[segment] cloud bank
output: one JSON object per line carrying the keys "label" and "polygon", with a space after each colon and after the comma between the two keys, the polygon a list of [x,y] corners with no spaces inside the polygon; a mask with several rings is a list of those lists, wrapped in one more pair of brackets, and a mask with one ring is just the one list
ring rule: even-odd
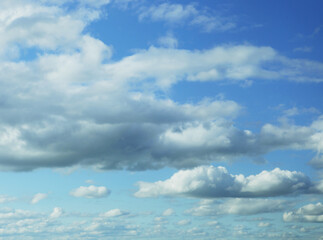
{"label": "cloud bank", "polygon": [[[269,46],[235,45],[224,45],[202,50],[192,50],[156,47],[152,46],[147,49],[142,49],[117,61],[113,59],[113,48],[100,40],[85,32],[86,27],[95,20],[100,19],[102,7],[110,1],[78,1],[75,8],[68,9],[64,7],[65,1],[43,1],[47,4],[33,1],[1,1],[0,6],[0,42],[3,47],[0,54],[0,170],[28,171],[40,168],[54,168],[74,166],[90,167],[103,170],[118,169],[140,170],[155,169],[166,167],[189,168],[217,161],[225,161],[240,157],[256,157],[277,149],[315,150],[319,155],[310,162],[317,168],[322,167],[322,117],[316,120],[308,126],[286,125],[280,126],[265,124],[259,134],[235,127],[234,120],[244,108],[237,103],[229,100],[206,99],[193,103],[178,103],[167,97],[166,91],[179,82],[184,81],[202,82],[206,81],[229,82],[233,84],[253,81],[284,80],[303,82],[321,82],[323,78],[322,63],[312,61],[286,58]],[[166,4],[155,18],[169,18],[173,12],[180,11],[183,19],[186,14],[193,17],[195,7]],[[154,18],[156,9],[151,9],[144,18]],[[161,91],[166,97],[158,97]],[[34,54],[24,54],[27,50]],[[177,45],[172,43],[168,47]]]}
{"label": "cloud bank", "polygon": [[319,202],[315,204],[309,204],[302,207],[295,211],[287,212],[284,213],[283,217],[284,221],[289,222],[323,222],[323,207],[322,203]]}
{"label": "cloud bank", "polygon": [[294,171],[282,170],[276,168],[271,171],[263,171],[256,175],[251,175],[247,177],[241,174],[239,175],[231,175],[224,167],[203,166],[188,170],[182,170],[177,172],[170,178],[164,181],[158,181],[153,183],[145,182],[137,182],[139,189],[135,194],[136,197],[180,196],[203,198],[221,198],[225,197],[242,198],[249,198],[266,197],[281,196],[285,195],[310,192],[313,185],[308,177],[302,173]]}

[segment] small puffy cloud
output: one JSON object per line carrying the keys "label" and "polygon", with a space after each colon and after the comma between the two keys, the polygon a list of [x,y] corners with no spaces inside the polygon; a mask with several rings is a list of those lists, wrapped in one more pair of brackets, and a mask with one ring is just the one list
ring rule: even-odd
{"label": "small puffy cloud", "polygon": [[31,201],[32,204],[35,204],[44,199],[48,197],[48,194],[42,193],[38,193],[34,195]]}
{"label": "small puffy cloud", "polygon": [[177,222],[178,225],[183,226],[191,224],[191,220],[187,219],[183,219],[185,220],[181,220]]}
{"label": "small puffy cloud", "polygon": [[50,218],[55,219],[55,218],[59,218],[64,213],[63,209],[59,207],[55,207],[50,215]]}
{"label": "small puffy cloud", "polygon": [[323,204],[319,202],[315,204],[309,204],[302,207],[295,211],[287,212],[286,211],[283,215],[283,220],[287,222],[323,222]]}
{"label": "small puffy cloud", "polygon": [[268,222],[260,222],[258,225],[258,227],[265,228],[265,227],[269,227],[271,224]]}
{"label": "small puffy cloud", "polygon": [[100,198],[107,197],[110,193],[110,191],[104,186],[96,186],[93,185],[89,186],[82,186],[78,188],[71,191],[70,194],[71,195],[75,197],[94,198]]}
{"label": "small puffy cloud", "polygon": [[166,209],[163,213],[162,215],[165,216],[170,216],[174,214],[174,210],[170,208],[168,209]]}
{"label": "small puffy cloud", "polygon": [[251,175],[247,177],[241,174],[239,175],[231,175],[224,167],[204,166],[203,166],[188,170],[182,170],[177,172],[170,178],[164,181],[158,181],[153,183],[145,182],[138,182],[139,189],[135,194],[136,197],[143,197],[172,196],[183,196],[203,198],[239,197],[266,197],[286,195],[289,194],[310,191],[312,184],[308,177],[299,172],[284,170],[277,168],[271,171],[263,171],[256,175]]}
{"label": "small puffy cloud", "polygon": [[109,218],[114,217],[118,217],[122,216],[129,215],[129,212],[120,210],[121,209],[114,209],[110,210],[106,212],[101,214],[100,216],[102,217]]}
{"label": "small puffy cloud", "polygon": [[249,215],[269,213],[282,211],[288,204],[287,202],[282,200],[264,199],[254,199],[236,198],[234,199],[229,199],[225,201],[202,201],[198,206],[188,210],[186,212],[194,216],[211,216],[231,214],[238,215]]}

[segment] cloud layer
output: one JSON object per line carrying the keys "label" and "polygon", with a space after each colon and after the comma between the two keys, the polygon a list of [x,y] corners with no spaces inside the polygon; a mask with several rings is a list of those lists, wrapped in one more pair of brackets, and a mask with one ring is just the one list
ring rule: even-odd
{"label": "cloud layer", "polygon": [[[269,46],[236,45],[224,45],[202,50],[192,50],[157,47],[152,46],[147,49],[142,49],[117,61],[113,61],[113,48],[100,40],[84,32],[87,26],[101,16],[101,7],[110,1],[78,1],[75,8],[68,9],[64,7],[65,1],[46,1],[42,4],[31,1],[1,1],[0,6],[0,42],[5,50],[0,53],[0,170],[26,171],[44,167],[58,167],[79,166],[103,169],[119,169],[142,170],[166,167],[188,168],[213,162],[230,160],[237,157],[255,157],[277,149],[286,149],[313,150],[319,154],[312,161],[313,166],[321,168],[322,162],[320,155],[322,148],[322,117],[307,126],[288,125],[278,126],[267,124],[262,127],[260,133],[256,133],[235,127],[234,120],[244,108],[234,101],[226,100],[206,99],[192,103],[178,103],[167,97],[166,91],[180,81],[223,81],[233,83],[244,83],[253,80],[285,80],[301,82],[322,82],[322,63],[304,60],[286,58]],[[186,6],[166,4],[159,10],[154,8],[141,18],[165,19],[180,11],[182,17],[202,15],[193,5]],[[160,91],[164,97],[159,97]]]}

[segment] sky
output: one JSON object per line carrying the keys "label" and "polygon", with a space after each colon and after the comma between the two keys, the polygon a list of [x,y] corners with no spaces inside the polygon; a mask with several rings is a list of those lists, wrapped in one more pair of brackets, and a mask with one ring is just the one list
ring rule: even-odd
{"label": "sky", "polygon": [[322,0],[287,0],[283,1],[235,0],[173,0],[0,0],[0,239],[53,239],[57,240],[78,239],[157,239],[221,240],[284,239],[323,240],[323,31]]}

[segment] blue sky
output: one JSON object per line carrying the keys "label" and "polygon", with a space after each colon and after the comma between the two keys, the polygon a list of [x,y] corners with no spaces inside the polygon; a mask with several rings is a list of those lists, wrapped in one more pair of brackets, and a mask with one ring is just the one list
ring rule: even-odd
{"label": "blue sky", "polygon": [[116,0],[1,0],[0,5],[0,155],[0,239],[193,239],[322,239],[323,209],[323,98],[323,22],[321,1],[288,0],[283,1],[229,0],[178,1]]}

